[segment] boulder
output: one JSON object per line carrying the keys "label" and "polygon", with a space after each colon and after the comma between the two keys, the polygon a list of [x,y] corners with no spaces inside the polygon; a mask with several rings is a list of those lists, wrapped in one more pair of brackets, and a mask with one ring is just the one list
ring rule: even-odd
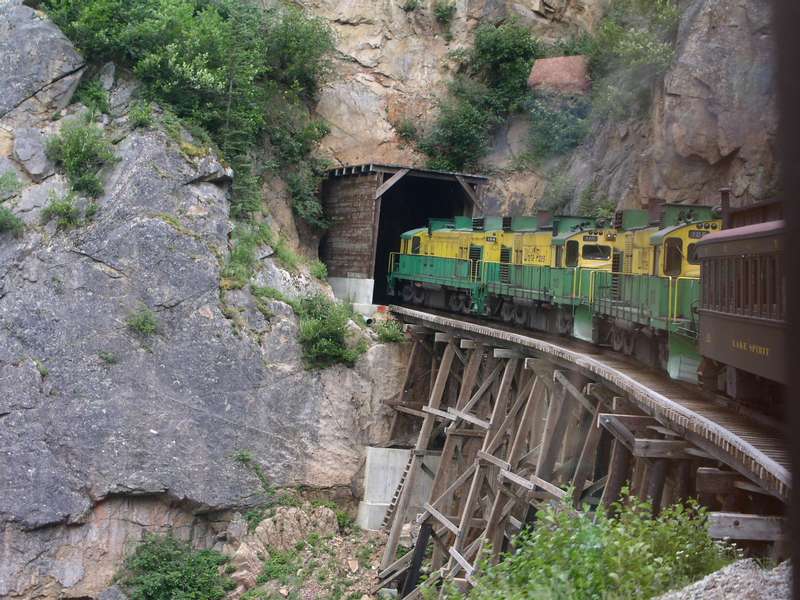
{"label": "boulder", "polygon": [[67,106],[80,78],[80,71],[85,62],[63,33],[51,22],[29,7],[10,2],[0,5],[0,89],[0,117],[4,116],[27,100],[35,97],[37,104],[50,110],[59,110]]}
{"label": "boulder", "polygon": [[565,56],[539,59],[534,62],[528,82],[529,87],[535,91],[554,92],[565,94],[584,94],[588,92],[591,86],[588,70],[588,61],[585,56],[579,55],[577,56]]}
{"label": "boulder", "polygon": [[34,182],[40,182],[45,178],[53,174],[55,165],[47,158],[45,139],[40,130],[36,128],[24,127],[15,130],[14,150],[14,156]]}

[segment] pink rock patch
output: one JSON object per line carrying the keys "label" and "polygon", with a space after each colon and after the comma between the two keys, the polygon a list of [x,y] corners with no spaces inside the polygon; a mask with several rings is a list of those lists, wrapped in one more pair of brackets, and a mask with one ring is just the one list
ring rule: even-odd
{"label": "pink rock patch", "polygon": [[529,87],[536,90],[547,91],[553,91],[563,93],[577,93],[582,94],[588,92],[591,82],[588,73],[588,60],[584,55],[540,59],[535,61],[528,82]]}

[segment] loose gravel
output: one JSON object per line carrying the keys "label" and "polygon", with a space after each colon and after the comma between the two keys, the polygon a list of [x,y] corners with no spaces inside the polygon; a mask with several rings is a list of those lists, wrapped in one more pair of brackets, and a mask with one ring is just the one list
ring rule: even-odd
{"label": "loose gravel", "polygon": [[770,570],[761,568],[754,559],[744,559],[736,562],[680,590],[668,593],[657,598],[658,600],[791,600],[791,568],[789,560]]}

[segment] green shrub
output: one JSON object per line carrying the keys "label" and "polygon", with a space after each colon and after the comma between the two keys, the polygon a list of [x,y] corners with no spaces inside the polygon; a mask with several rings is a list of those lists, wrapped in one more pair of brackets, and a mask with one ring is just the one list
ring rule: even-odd
{"label": "green shrub", "polygon": [[272,233],[266,225],[251,226],[246,224],[236,225],[231,237],[233,245],[225,266],[222,271],[222,277],[226,280],[223,287],[234,288],[244,287],[252,276],[257,263],[256,250],[261,245],[270,244],[273,238]]}
{"label": "green shrub", "polygon": [[0,207],[0,234],[7,232],[12,233],[16,237],[20,237],[24,231],[24,222],[9,209],[4,207]]}
{"label": "green shrub", "polygon": [[374,329],[377,333],[380,341],[386,343],[400,342],[405,341],[406,337],[403,329],[403,325],[401,322],[394,319],[390,319],[386,320],[380,321],[374,325]]}
{"label": "green shrub", "polygon": [[446,27],[450,25],[456,13],[456,4],[451,0],[435,0],[434,5],[434,16],[439,23]]}
{"label": "green shrub", "polygon": [[143,307],[138,310],[130,314],[126,320],[126,324],[129,330],[143,337],[148,337],[158,332],[159,326],[159,322],[155,313],[146,307]]}
{"label": "green shrub", "polygon": [[327,279],[328,275],[327,265],[320,260],[316,260],[311,263],[310,268],[310,272],[312,276],[320,280],[324,281]]}
{"label": "green shrub", "polygon": [[419,135],[416,126],[412,120],[408,118],[404,118],[394,126],[397,133],[400,138],[407,142],[412,142],[417,140]]}
{"label": "green shrub", "polygon": [[74,194],[69,194],[60,198],[52,192],[49,194],[49,204],[42,211],[40,217],[42,224],[47,223],[56,218],[57,222],[57,230],[64,230],[80,226],[82,222],[81,213],[80,209],[76,206]]}
{"label": "green shrub", "polygon": [[132,103],[128,112],[129,122],[132,128],[145,128],[151,126],[153,122],[152,112],[152,108],[149,102],[140,100]]}
{"label": "green shrub", "polygon": [[[600,599],[609,598],[646,599],[686,584],[722,567],[737,556],[732,548],[712,541],[708,535],[705,510],[693,502],[669,508],[653,519],[651,505],[628,497],[624,504],[617,506],[618,515],[612,518],[601,511],[596,513],[578,512],[567,506],[548,507],[538,513],[535,528],[519,535],[514,543],[515,551],[495,566],[485,566],[468,598],[479,600],[538,598],[563,598]],[[450,597],[463,598],[457,593]]]}
{"label": "green shrub", "polygon": [[194,550],[188,545],[169,536],[163,537],[148,534],[125,561],[118,580],[131,600],[164,600],[168,599],[195,600],[219,600],[235,587],[233,580],[219,571],[228,559],[215,550]]}
{"label": "green shrub", "polygon": [[417,10],[421,6],[420,0],[406,0],[402,5],[402,10],[406,12],[413,12]]}
{"label": "green shrub", "polygon": [[251,285],[250,289],[252,294],[257,298],[255,299],[264,300],[269,299],[283,302],[289,305],[295,313],[300,313],[300,301],[290,298],[278,290],[267,286],[259,286]]}
{"label": "green shrub", "polygon": [[467,170],[476,168],[480,159],[489,152],[492,131],[513,112],[522,107],[527,96],[527,79],[533,62],[541,53],[540,45],[527,29],[513,20],[499,25],[484,24],[477,29],[473,48],[458,54],[462,72],[449,85],[447,97],[440,101],[438,114],[428,133],[419,141],[419,147],[429,158],[429,167],[446,170]]}
{"label": "green shrub", "polygon": [[[235,218],[248,219],[261,210],[259,168],[251,159],[266,133],[271,139],[273,131],[285,127],[284,114],[291,111],[297,115],[288,133],[290,138],[303,138],[308,129],[320,129],[311,118],[307,107],[327,72],[334,39],[324,19],[308,16],[288,2],[264,11],[253,3],[225,0],[46,0],[45,6],[54,21],[92,62],[111,60],[131,69],[143,83],[146,96],[172,111],[183,120],[208,130],[235,172],[231,212]],[[293,140],[304,149],[299,159],[282,160],[281,169],[316,173],[315,142],[305,139]],[[297,203],[310,201],[306,194]],[[315,212],[301,210],[300,216]]]}
{"label": "green shrub", "polygon": [[64,169],[74,191],[83,193],[95,198],[103,193],[102,184],[96,172],[107,163],[115,159],[112,147],[98,126],[73,119],[64,124],[59,135],[51,137],[48,141],[47,148],[48,157]]}
{"label": "green shrub", "polygon": [[15,171],[9,170],[0,174],[0,202],[16,194],[21,189],[21,184]]}
{"label": "green shrub", "polygon": [[356,527],[355,520],[346,510],[342,509],[336,509],[335,513],[339,530],[342,533],[346,533],[351,531]]}
{"label": "green shrub", "polygon": [[109,365],[118,364],[119,360],[118,356],[112,352],[108,351],[98,351],[98,357],[102,360],[104,364]]}
{"label": "green shrub", "polygon": [[590,108],[589,101],[583,98],[549,94],[532,99],[529,105],[529,110],[531,117],[530,140],[533,157],[539,159],[545,159],[566,153],[578,146],[588,133],[590,120],[589,115]]}
{"label": "green shrub", "polygon": [[93,113],[99,113],[106,114],[110,112],[109,94],[103,87],[99,79],[95,79],[88,81],[82,81],[75,94],[75,100],[83,104]]}
{"label": "green shrub", "polygon": [[353,366],[360,355],[366,351],[366,343],[362,340],[351,347],[348,344],[348,323],[353,315],[352,308],[344,304],[336,303],[320,293],[301,300],[299,307],[300,326],[299,339],[303,349],[303,355],[307,368],[323,368],[337,364]]}
{"label": "green shrub", "polygon": [[578,212],[579,215],[590,216],[610,222],[613,218],[616,207],[616,202],[605,196],[598,196],[596,192],[594,184],[590,184],[580,193]]}
{"label": "green shrub", "polygon": [[298,570],[302,566],[295,550],[289,550],[283,551],[273,548],[268,548],[269,555],[258,578],[258,583],[266,583],[270,581],[277,581],[282,584],[287,584],[289,580]]}
{"label": "green shrub", "polygon": [[539,43],[532,35],[530,30],[516,21],[512,20],[499,25],[483,24],[476,29],[474,46],[468,56],[468,69],[489,87],[495,102],[506,115],[520,108],[528,92],[527,82],[534,60],[543,54]]}
{"label": "green shrub", "polygon": [[598,116],[608,116],[614,118],[624,118],[641,115],[649,105],[655,83],[661,79],[674,58],[674,44],[679,15],[678,7],[674,0],[614,0],[606,17],[601,22],[591,47],[590,57],[592,73],[595,80],[594,103]]}

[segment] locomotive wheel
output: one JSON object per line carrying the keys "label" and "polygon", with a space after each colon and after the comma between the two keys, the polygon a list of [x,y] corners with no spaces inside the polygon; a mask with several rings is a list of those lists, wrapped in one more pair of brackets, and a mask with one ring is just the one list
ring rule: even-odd
{"label": "locomotive wheel", "polygon": [[470,314],[471,312],[471,307],[472,303],[470,297],[466,295],[463,295],[462,298],[463,301],[461,310],[462,314]]}
{"label": "locomotive wheel", "polygon": [[411,283],[405,283],[401,289],[401,298],[404,303],[408,303],[412,302],[414,294],[414,289]]}
{"label": "locomotive wheel", "polygon": [[464,308],[464,298],[461,294],[451,293],[448,299],[448,306],[452,312],[463,312]]}
{"label": "locomotive wheel", "polygon": [[564,311],[560,311],[557,322],[558,332],[559,334],[564,336],[569,335],[572,333],[573,326],[572,317]]}
{"label": "locomotive wheel", "polygon": [[635,344],[635,340],[636,334],[632,332],[627,332],[624,334],[623,345],[623,353],[628,356],[632,356],[634,352]]}
{"label": "locomotive wheel", "polygon": [[500,312],[501,319],[506,323],[510,323],[514,316],[514,306],[512,302],[505,301],[502,306]]}
{"label": "locomotive wheel", "polygon": [[625,344],[625,336],[624,331],[616,327],[614,327],[611,333],[611,341],[612,349],[616,352],[621,352]]}
{"label": "locomotive wheel", "polygon": [[425,299],[425,292],[424,288],[420,287],[413,287],[413,302],[416,304],[423,304]]}
{"label": "locomotive wheel", "polygon": [[668,369],[669,352],[667,340],[662,338],[658,340],[658,362],[661,369],[665,371]]}
{"label": "locomotive wheel", "polygon": [[526,308],[527,307],[519,306],[515,306],[513,318],[515,324],[522,326],[526,324],[528,317],[528,312]]}

